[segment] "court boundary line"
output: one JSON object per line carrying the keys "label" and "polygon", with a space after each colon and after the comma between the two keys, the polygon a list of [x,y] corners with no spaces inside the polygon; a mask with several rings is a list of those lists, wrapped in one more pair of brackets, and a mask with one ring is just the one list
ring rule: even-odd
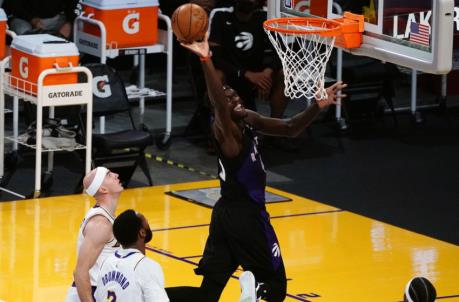
{"label": "court boundary line", "polygon": [[[457,298],[459,297],[459,294],[454,295],[442,296],[438,297],[437,295],[436,300],[440,299],[444,299]],[[402,301],[396,301],[399,302],[404,302]]]}
{"label": "court boundary line", "polygon": [[[340,209],[335,209],[337,210],[333,210],[314,212],[302,213],[285,215],[271,216],[271,219],[278,219],[294,217],[308,216],[317,215],[329,214],[333,213],[346,212],[346,210]],[[194,228],[205,227],[211,225],[208,223],[206,224],[200,224],[194,225],[182,226],[167,228],[155,229],[151,229],[152,232],[173,231],[173,230],[188,229]]]}
{"label": "court boundary line", "polygon": [[191,256],[181,257],[184,259],[198,258],[202,258],[204,256],[202,255],[194,255],[196,256]]}
{"label": "court boundary line", "polygon": [[[166,191],[164,194],[174,197],[183,201],[189,202],[196,205],[204,207],[209,209],[213,209],[213,206],[205,204],[194,199],[179,195],[176,190],[172,190],[170,191]],[[285,198],[285,200],[273,201],[266,201],[265,205],[266,204],[269,205],[279,203],[289,202],[293,202],[293,199],[279,194],[267,191],[268,192],[272,194],[275,194],[284,198]],[[219,186],[213,186],[215,187],[202,188],[196,189],[196,190],[209,189],[216,188]],[[190,189],[193,190],[194,190],[194,189]]]}
{"label": "court boundary line", "polygon": [[[150,251],[170,258],[196,266],[198,266],[198,263],[188,260],[190,258],[198,257],[196,256],[182,257],[176,256],[167,252],[148,246],[146,246],[146,249]],[[307,300],[292,294],[287,293],[286,296],[293,299],[303,302],[310,302],[310,300]],[[438,297],[435,299],[446,299],[455,298],[459,297],[459,294],[455,295],[453,295],[443,296]],[[230,277],[236,280],[239,280],[238,276],[232,275]],[[402,301],[397,301],[400,302],[404,302]]]}
{"label": "court boundary line", "polygon": [[455,298],[459,297],[459,294],[456,295],[442,296],[436,298],[437,300],[440,299],[444,299]]}
{"label": "court boundary line", "polygon": [[[187,263],[187,264],[191,264],[198,267],[198,263],[189,260],[185,257],[179,257],[164,251],[150,247],[151,246],[146,246],[146,249],[152,252],[180,261]],[[306,300],[297,296],[293,295],[287,293],[286,296],[293,299],[303,302],[310,302],[310,300]],[[236,279],[234,280],[238,280],[240,279],[236,276],[232,274],[230,278]]]}

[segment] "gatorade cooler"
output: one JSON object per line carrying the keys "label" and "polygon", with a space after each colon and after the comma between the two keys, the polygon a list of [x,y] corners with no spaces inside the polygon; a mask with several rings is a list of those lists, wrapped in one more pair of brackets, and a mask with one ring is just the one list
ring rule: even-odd
{"label": "gatorade cooler", "polygon": [[[119,48],[123,48],[143,46],[155,44],[157,40],[157,32],[158,0],[82,0],[82,4],[85,15],[94,14],[91,18],[101,21],[105,26],[107,37],[107,44]],[[100,33],[97,27],[89,24],[85,24],[83,30],[85,32],[99,37]]]}
{"label": "gatorade cooler", "polygon": [[5,45],[6,35],[7,21],[7,17],[3,9],[0,8],[0,59],[3,59],[5,56]]}
{"label": "gatorade cooler", "polygon": [[[36,92],[36,86],[31,87],[31,85],[24,82],[30,82],[37,85],[38,78],[41,72],[46,69],[55,68],[57,66],[62,68],[72,66],[76,67],[79,63],[79,52],[75,44],[67,41],[64,39],[47,34],[40,34],[36,35],[21,35],[14,38],[11,45],[11,54],[12,60],[11,65],[12,85],[22,90]],[[44,85],[51,85],[72,84],[77,83],[78,74],[74,73],[60,73],[46,76],[44,81]]]}

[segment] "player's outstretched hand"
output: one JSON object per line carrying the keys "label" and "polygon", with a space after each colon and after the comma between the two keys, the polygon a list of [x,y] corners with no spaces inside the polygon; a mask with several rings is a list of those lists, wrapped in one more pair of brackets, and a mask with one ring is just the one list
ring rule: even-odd
{"label": "player's outstretched hand", "polygon": [[182,46],[188,49],[200,57],[209,57],[210,53],[209,48],[208,37],[209,37],[208,33],[206,33],[203,40],[201,41],[195,41],[191,43],[187,43],[181,42]]}
{"label": "player's outstretched hand", "polygon": [[336,101],[337,97],[343,98],[347,96],[344,94],[337,95],[339,94],[337,93],[346,87],[347,87],[347,84],[345,84],[341,81],[339,81],[335,83],[327,88],[326,87],[327,98],[319,100],[316,101],[318,105],[321,109],[337,103]]}

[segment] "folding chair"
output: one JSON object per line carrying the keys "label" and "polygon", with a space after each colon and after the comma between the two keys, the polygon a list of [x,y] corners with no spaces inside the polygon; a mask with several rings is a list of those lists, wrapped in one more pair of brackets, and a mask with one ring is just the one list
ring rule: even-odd
{"label": "folding chair", "polygon": [[117,129],[114,132],[93,134],[93,162],[94,166],[105,166],[119,175],[121,181],[125,187],[128,185],[137,166],[141,168],[148,181],[149,185],[153,184],[148,165],[145,156],[145,149],[154,143],[153,137],[149,131],[136,129],[134,121],[131,113],[130,106],[123,81],[117,72],[107,65],[98,63],[85,65],[93,74],[93,112],[94,120],[101,116],[107,117],[107,120],[112,119],[116,119],[116,125],[129,128],[122,130]]}

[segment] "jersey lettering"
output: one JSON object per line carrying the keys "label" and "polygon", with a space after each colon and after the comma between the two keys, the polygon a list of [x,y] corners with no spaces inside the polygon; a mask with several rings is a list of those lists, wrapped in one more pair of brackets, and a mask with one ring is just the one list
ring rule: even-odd
{"label": "jersey lettering", "polygon": [[102,277],[102,281],[104,286],[109,282],[116,282],[120,285],[123,290],[127,288],[128,287],[130,283],[122,273],[117,271],[112,271],[107,273]]}

